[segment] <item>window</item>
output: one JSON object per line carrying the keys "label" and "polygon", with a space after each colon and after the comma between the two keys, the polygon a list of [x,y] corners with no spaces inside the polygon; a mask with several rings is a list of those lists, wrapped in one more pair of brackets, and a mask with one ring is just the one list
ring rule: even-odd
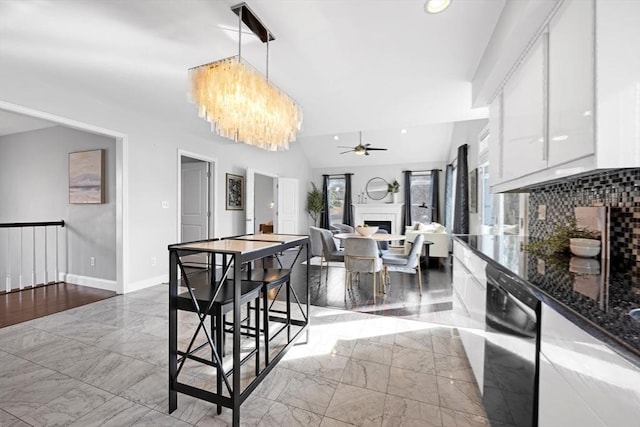
{"label": "window", "polygon": [[330,177],[328,183],[328,193],[329,215],[329,224],[342,223],[343,221],[343,216],[345,193],[345,177]]}
{"label": "window", "polygon": [[480,228],[482,234],[489,234],[491,231],[496,219],[494,215],[494,197],[490,190],[489,171],[489,139],[490,135],[487,127],[481,132],[481,136],[479,142],[479,153],[478,157],[479,167],[479,174],[480,204],[481,208],[480,213]]}
{"label": "window", "polygon": [[[432,218],[432,214],[430,197],[431,193],[431,177],[430,173],[425,173],[413,174],[412,172],[410,179],[411,207],[411,216],[412,224],[416,222],[427,223],[431,222]],[[420,206],[428,206],[426,208]]]}
{"label": "window", "polygon": [[489,166],[488,162],[483,164],[479,167],[480,177],[479,175],[481,204],[481,217],[482,233],[485,234],[489,232],[488,227],[492,226],[494,222],[493,209],[493,195],[490,190],[489,173]]}

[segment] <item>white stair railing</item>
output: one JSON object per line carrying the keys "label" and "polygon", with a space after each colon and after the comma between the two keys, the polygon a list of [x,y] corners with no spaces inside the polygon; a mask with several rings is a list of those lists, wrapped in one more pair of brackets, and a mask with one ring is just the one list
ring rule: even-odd
{"label": "white stair railing", "polygon": [[[63,220],[54,222],[39,222],[5,223],[0,224],[0,229],[6,231],[0,234],[0,251],[5,253],[0,255],[0,272],[4,272],[4,291],[9,292],[19,290],[29,287],[57,283],[60,279],[60,253],[66,253],[66,249],[62,247],[59,237],[59,231],[65,226],[65,222]],[[25,278],[31,271],[31,279],[29,283],[25,283]],[[49,233],[54,233],[53,248],[49,237]],[[50,281],[49,273],[53,268],[54,276]],[[30,240],[28,233],[29,228],[31,232]],[[41,270],[41,277],[37,274]]]}

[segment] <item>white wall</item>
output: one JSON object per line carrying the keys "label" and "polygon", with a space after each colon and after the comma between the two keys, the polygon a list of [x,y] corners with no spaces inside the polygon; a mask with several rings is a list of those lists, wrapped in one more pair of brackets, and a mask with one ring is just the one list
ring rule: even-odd
{"label": "white wall", "polygon": [[[154,104],[143,100],[95,99],[90,92],[61,86],[53,73],[43,73],[28,67],[22,69],[18,66],[0,67],[0,101],[59,116],[124,134],[123,154],[125,158],[123,167],[124,183],[124,243],[125,263],[123,274],[124,292],[168,280],[168,257],[167,246],[178,241],[177,218],[177,181],[178,149],[216,159],[216,197],[214,209],[215,223],[215,237],[243,233],[245,225],[245,213],[241,211],[225,211],[224,206],[224,177],[227,172],[244,175],[247,166],[285,177],[300,179],[300,200],[305,200],[306,190],[304,183],[311,179],[309,164],[299,147],[294,142],[288,152],[267,152],[244,144],[234,143],[216,136],[209,131],[209,125],[197,117],[196,109],[186,101],[186,76],[184,92],[162,94],[171,102],[184,103],[183,114],[177,115],[173,121],[157,121],[153,114]],[[306,212],[300,208],[300,232],[306,231]],[[162,201],[169,201],[169,209],[161,209]],[[151,266],[150,258],[157,258],[157,265]]]}

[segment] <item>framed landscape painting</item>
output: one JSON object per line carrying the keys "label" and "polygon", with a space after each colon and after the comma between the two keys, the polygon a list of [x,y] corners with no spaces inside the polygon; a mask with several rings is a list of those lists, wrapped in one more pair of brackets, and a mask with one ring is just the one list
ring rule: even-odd
{"label": "framed landscape painting", "polygon": [[244,177],[242,176],[226,173],[226,210],[244,210]]}
{"label": "framed landscape painting", "polygon": [[104,192],[104,181],[105,183],[104,168],[105,158],[103,149],[94,150],[69,153],[69,204],[100,204],[105,202]]}

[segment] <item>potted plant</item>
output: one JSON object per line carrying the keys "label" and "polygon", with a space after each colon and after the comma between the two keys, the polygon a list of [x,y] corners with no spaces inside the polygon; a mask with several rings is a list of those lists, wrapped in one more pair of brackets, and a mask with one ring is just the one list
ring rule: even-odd
{"label": "potted plant", "polygon": [[311,217],[313,222],[313,226],[317,226],[318,221],[320,213],[324,210],[323,203],[323,193],[316,187],[315,183],[311,182],[312,190],[307,193],[307,211]]}
{"label": "potted plant", "polygon": [[399,190],[399,185],[398,181],[394,178],[393,182],[389,183],[388,184],[387,192],[391,194],[392,196],[392,203],[397,203],[397,194]]}
{"label": "potted plant", "polygon": [[567,224],[556,227],[553,233],[545,239],[529,242],[526,248],[529,252],[537,256],[546,257],[557,254],[569,254],[570,239],[576,238],[587,239],[592,239],[599,240],[600,236],[596,233],[586,229],[578,228],[575,219],[569,219]]}

